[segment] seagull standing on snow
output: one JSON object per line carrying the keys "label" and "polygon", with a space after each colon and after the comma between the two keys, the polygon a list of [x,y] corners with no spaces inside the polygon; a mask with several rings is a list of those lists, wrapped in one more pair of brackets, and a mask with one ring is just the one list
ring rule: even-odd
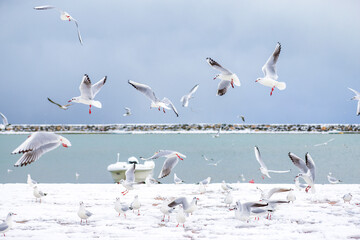
{"label": "seagull standing on snow", "polygon": [[139,210],[141,206],[140,201],[139,203],[138,195],[135,195],[133,202],[130,204],[130,208],[133,210],[138,210],[138,216],[140,216],[140,214]]}
{"label": "seagull standing on snow", "polygon": [[305,153],[305,161],[294,154],[290,152],[288,153],[290,159],[291,159],[295,166],[296,166],[300,169],[301,173],[298,174],[298,176],[303,178],[304,180],[308,185],[308,186],[305,190],[307,193],[310,188],[312,189],[312,193],[315,193],[314,183],[315,179],[315,164],[309,153]]}
{"label": "seagull standing on snow", "polygon": [[35,197],[37,202],[38,197],[41,204],[41,198],[47,195],[47,193],[43,193],[42,191],[38,190],[38,187],[36,186],[34,186],[33,190],[33,194]]}
{"label": "seagull standing on snow", "polygon": [[129,116],[133,113],[131,113],[131,109],[127,107],[125,107],[126,113],[123,114],[123,116]]}
{"label": "seagull standing on snow", "polygon": [[263,78],[259,78],[254,82],[257,82],[265,86],[273,88],[271,90],[270,96],[271,96],[276,86],[279,90],[283,90],[286,88],[286,84],[283,82],[279,82],[277,81],[278,77],[276,70],[276,64],[280,54],[281,48],[281,44],[278,42],[274,51],[265,64],[262,68],[263,74],[264,72],[264,76]]}
{"label": "seagull standing on snow", "polygon": [[167,205],[170,204],[166,201],[164,201],[161,206],[160,210],[164,215],[162,220],[160,221],[163,222],[165,221],[165,215],[168,215],[168,222],[170,219],[170,215],[173,211],[176,208],[171,208]]}
{"label": "seagull standing on snow", "polygon": [[42,6],[34,7],[35,10],[42,10],[57,9],[60,13],[60,19],[64,21],[74,21],[75,24],[77,28],[78,39],[79,39],[81,45],[83,44],[79,29],[78,23],[76,19],[75,19],[66,12],[53,6],[47,5],[46,6]]}
{"label": "seagull standing on snow", "polygon": [[180,102],[182,102],[182,106],[184,107],[188,107],[189,101],[192,97],[193,98],[192,96],[197,90],[199,86],[199,84],[198,84],[194,86],[187,95],[185,95],[181,98]]}
{"label": "seagull standing on snow", "polygon": [[102,106],[101,102],[97,101],[94,100],[95,97],[104,85],[106,83],[107,77],[108,76],[106,76],[96,83],[92,85],[90,79],[87,74],[84,74],[82,81],[79,87],[81,95],[77,97],[74,97],[70,100],[67,102],[83,103],[81,104],[89,105],[89,114],[91,114],[91,106],[94,106],[98,108],[102,108]]}
{"label": "seagull standing on snow", "polygon": [[350,99],[352,100],[356,100],[358,101],[356,114],[357,114],[358,117],[360,114],[360,93],[353,89],[349,88],[347,88],[356,94],[357,95]]}
{"label": "seagull standing on snow", "polygon": [[127,211],[132,209],[129,205],[121,203],[120,198],[116,198],[116,200],[114,208],[119,214],[118,216],[120,216],[122,212],[123,213],[125,218],[126,218],[126,213]]}
{"label": "seagull standing on snow", "polygon": [[66,148],[72,146],[69,140],[61,136],[51,132],[35,132],[28,137],[23,143],[12,152],[12,154],[18,154],[23,153],[22,157],[15,163],[15,167],[21,166],[25,166],[37,160],[44,154],[56,148],[61,145]]}
{"label": "seagull standing on snow", "polygon": [[233,89],[234,87],[234,83],[236,86],[240,86],[241,84],[236,74],[233,73],[227,69],[223,67],[218,63],[212,59],[210,58],[206,58],[206,60],[210,66],[217,70],[221,72],[221,73],[215,76],[214,79],[215,80],[216,78],[220,78],[221,80],[218,85],[217,95],[220,96],[224,95],[227,91],[230,86],[232,86]]}
{"label": "seagull standing on snow", "polygon": [[5,238],[5,232],[9,231],[12,227],[12,216],[17,214],[9,212],[7,216],[5,221],[1,223],[0,224],[0,234],[1,232],[4,236]]}
{"label": "seagull standing on snow", "polygon": [[155,107],[153,108],[158,108],[159,112],[162,107],[165,114],[165,109],[172,109],[178,118],[179,115],[175,107],[172,103],[168,98],[164,98],[161,100],[158,99],[155,95],[155,94],[150,87],[144,84],[139,83],[129,80],[128,79],[128,83],[134,87],[136,89],[142,93],[151,100],[151,104],[150,108]]}
{"label": "seagull standing on snow", "polygon": [[291,171],[289,170],[280,171],[272,170],[268,170],[265,164],[262,160],[260,152],[258,147],[256,145],[254,148],[256,158],[260,165],[260,170],[263,175],[262,177],[264,180],[264,175],[268,177],[269,178],[271,178],[269,174],[269,172],[278,173],[286,173]]}
{"label": "seagull standing on snow", "polygon": [[80,202],[80,204],[79,209],[77,213],[78,215],[81,219],[80,225],[82,222],[82,220],[86,220],[86,224],[87,224],[87,220],[90,216],[94,215],[92,213],[85,209],[84,203],[82,202]]}
{"label": "seagull standing on snow", "polygon": [[49,102],[50,102],[56,105],[60,108],[64,110],[67,110],[69,106],[73,105],[71,104],[62,105],[55,102],[49,98],[47,98]]}
{"label": "seagull standing on snow", "polygon": [[181,197],[176,199],[167,205],[170,207],[174,207],[178,205],[182,205],[183,208],[185,213],[190,214],[197,210],[197,201],[200,199],[196,197],[194,197],[190,205],[185,197]]}

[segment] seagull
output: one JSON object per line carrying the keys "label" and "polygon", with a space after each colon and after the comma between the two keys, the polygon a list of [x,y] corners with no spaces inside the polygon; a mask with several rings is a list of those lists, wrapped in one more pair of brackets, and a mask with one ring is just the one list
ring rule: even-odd
{"label": "seagull", "polygon": [[271,198],[273,194],[278,193],[292,191],[292,189],[290,188],[273,188],[267,191],[264,191],[258,187],[257,186],[258,191],[259,189],[261,193],[261,200],[267,200]]}
{"label": "seagull", "polygon": [[243,174],[240,175],[242,181],[245,182],[243,181],[247,181],[246,180]]}
{"label": "seagull", "polygon": [[212,136],[215,138],[221,137],[220,136],[221,127],[217,130],[219,131],[216,133],[217,134]]}
{"label": "seagull", "polygon": [[120,180],[120,184],[123,184],[121,185],[127,189],[121,193],[124,195],[126,195],[129,191],[134,189],[133,185],[135,184],[135,170],[136,166],[135,162],[132,166],[127,169],[125,173],[126,179],[127,180],[122,179]]}
{"label": "seagull", "polygon": [[268,177],[269,178],[271,178],[269,174],[269,172],[278,173],[286,173],[291,171],[289,170],[282,171],[272,170],[268,170],[268,169],[265,164],[262,160],[260,152],[258,147],[256,145],[254,148],[256,159],[259,162],[260,166],[260,170],[263,175],[262,177],[264,180],[264,175]]}
{"label": "seagull", "polygon": [[7,169],[7,173],[9,174],[14,171],[10,169]]}
{"label": "seagull", "polygon": [[230,86],[233,88],[234,88],[234,83],[236,86],[240,86],[241,84],[236,74],[233,73],[227,69],[223,67],[218,63],[212,59],[208,57],[206,60],[210,66],[217,70],[221,72],[221,73],[215,76],[214,79],[215,80],[216,78],[220,78],[221,80],[218,85],[217,96],[221,96],[225,94]]}
{"label": "seagull", "polygon": [[169,155],[164,162],[163,165],[162,169],[158,177],[160,179],[165,177],[169,175],[171,171],[177,164],[180,158],[182,161],[183,159],[176,155]]}
{"label": "seagull", "polygon": [[194,86],[187,95],[182,96],[181,100],[179,101],[182,102],[182,106],[184,107],[188,107],[189,101],[192,97],[193,98],[192,96],[197,90],[199,86],[199,84],[198,84]]}
{"label": "seagull", "polygon": [[12,216],[17,214],[10,212],[7,216],[5,221],[1,223],[0,224],[0,234],[1,232],[4,236],[5,238],[5,232],[9,231],[12,227]]}
{"label": "seagull", "polygon": [[231,205],[233,201],[233,197],[231,193],[231,191],[229,191],[224,200],[225,204],[230,206]]}
{"label": "seagull", "polygon": [[358,100],[357,111],[356,113],[358,117],[360,114],[360,93],[353,89],[349,88],[347,88],[356,94],[357,95],[350,99],[353,100]]}
{"label": "seagull", "polygon": [[292,192],[294,191],[289,191],[289,192],[287,196],[287,200],[292,202],[293,203],[296,199],[296,197],[294,193]]}
{"label": "seagull", "polygon": [[37,198],[38,198],[40,199],[40,203],[41,203],[41,198],[47,195],[47,193],[43,193],[42,191],[38,190],[38,188],[39,187],[35,186],[33,188],[33,194],[35,197],[37,202]]}
{"label": "seagull", "polygon": [[210,161],[208,160],[214,161],[214,159],[213,158],[209,159],[204,155],[201,156],[203,157],[205,161]]}
{"label": "seagull", "polygon": [[158,108],[159,112],[162,107],[165,114],[165,109],[172,109],[178,118],[179,115],[175,107],[171,101],[167,98],[162,98],[164,99],[160,100],[155,96],[155,94],[150,87],[144,84],[139,83],[129,80],[128,79],[128,83],[134,87],[136,89],[142,93],[151,100],[151,104],[150,108],[155,107],[153,108]]}
{"label": "seagull", "polygon": [[238,115],[237,117],[242,119],[243,122],[245,122],[245,117],[241,115]]}
{"label": "seagull", "polygon": [[276,72],[276,64],[280,54],[281,48],[281,44],[278,42],[274,51],[265,64],[262,68],[263,74],[264,72],[264,76],[263,78],[259,78],[254,82],[257,82],[265,86],[273,88],[271,90],[270,96],[271,96],[276,86],[279,90],[283,90],[287,87],[286,86],[285,82],[277,82],[278,76]]}
{"label": "seagull", "polygon": [[75,174],[76,179],[77,181],[80,175],[77,171]]}
{"label": "seagull", "polygon": [[220,160],[215,163],[210,163],[207,165],[216,166],[223,160]]}
{"label": "seagull", "polygon": [[74,21],[75,24],[77,28],[78,39],[79,39],[81,46],[83,43],[82,38],[80,34],[78,23],[76,19],[75,19],[66,12],[53,6],[47,5],[46,6],[42,6],[34,7],[35,10],[44,10],[55,9],[59,11],[60,13],[60,19],[64,21]]}
{"label": "seagull", "polygon": [[79,209],[77,213],[78,215],[81,219],[80,225],[82,222],[82,220],[86,220],[86,224],[87,224],[87,220],[90,216],[94,215],[92,213],[85,209],[84,204],[81,200],[80,204]]}
{"label": "seagull", "polygon": [[15,163],[15,167],[22,166],[20,167],[30,164],[40,158],[44,154],[56,148],[61,145],[66,148],[72,146],[69,140],[59,135],[52,132],[35,132],[30,135],[21,145],[14,150],[11,154],[18,154],[23,153],[22,157]]}
{"label": "seagull", "polygon": [[148,187],[152,185],[153,184],[160,184],[162,183],[152,177],[150,173],[146,178],[145,181],[145,183]]}
{"label": "seagull", "polygon": [[138,199],[138,195],[135,195],[133,202],[130,204],[130,209],[134,210],[138,210],[138,216],[140,216],[140,214],[139,210],[141,206],[141,205]]}
{"label": "seagull", "polygon": [[133,113],[131,113],[131,109],[127,107],[125,107],[126,113],[123,114],[123,116],[126,116],[124,117],[129,116]]}
{"label": "seagull", "polygon": [[87,74],[84,74],[83,78],[79,87],[80,93],[81,95],[77,97],[74,97],[70,100],[67,102],[83,103],[81,104],[89,105],[89,114],[91,114],[91,106],[94,106],[98,108],[102,108],[102,106],[101,102],[97,101],[94,100],[95,97],[104,85],[106,83],[107,77],[107,76],[103,77],[101,80],[96,83],[92,85],[90,79]]}
{"label": "seagull", "polygon": [[336,184],[341,182],[343,181],[336,179],[338,178],[333,177],[331,172],[329,172],[328,176],[327,174],[327,178],[329,182],[329,183],[334,184]]}
{"label": "seagull", "polygon": [[313,145],[316,147],[324,145],[326,145],[336,139],[333,138],[323,143]]}
{"label": "seagull", "polygon": [[4,129],[5,128],[9,125],[10,125],[8,122],[8,121],[4,114],[0,112],[0,115],[2,119],[3,124],[1,126],[0,124],[0,129]]}
{"label": "seagull", "polygon": [[178,223],[176,227],[177,227],[181,224],[183,224],[183,228],[185,228],[184,224],[186,220],[186,214],[185,216],[184,209],[181,207],[180,207],[178,212],[176,216],[176,219]]}
{"label": "seagull", "polygon": [[123,213],[125,218],[126,218],[126,213],[128,210],[132,210],[132,209],[129,205],[121,203],[120,198],[116,198],[116,200],[114,208],[119,214],[118,216],[120,216],[122,212]]}
{"label": "seagull", "polygon": [[140,157],[141,160],[152,160],[157,159],[161,157],[167,157],[171,155],[175,155],[177,156],[182,160],[181,158],[184,157],[186,158],[186,156],[176,151],[170,150],[160,150],[156,152],[154,152],[156,153],[152,156],[148,158],[146,158]]}
{"label": "seagull", "polygon": [[185,213],[190,214],[197,210],[197,201],[200,199],[196,197],[194,197],[190,204],[188,202],[186,198],[185,197],[181,197],[179,198],[178,198],[168,204],[168,207],[174,207],[178,205],[182,205],[183,209],[184,209]]}
{"label": "seagull", "polygon": [[221,188],[225,191],[233,190],[233,189],[230,185],[225,182],[225,180],[223,180],[221,186]]}
{"label": "seagull", "polygon": [[200,182],[199,185],[199,192],[200,194],[204,194],[206,192],[206,188],[202,182]]}
{"label": "seagull", "polygon": [[306,184],[300,183],[299,178],[299,176],[296,176],[294,179],[294,183],[297,189],[300,190],[304,188],[307,188],[307,185]]}
{"label": "seagull", "polygon": [[250,217],[251,211],[254,208],[264,207],[268,205],[267,203],[253,202],[247,202],[242,204],[240,201],[237,201],[234,209],[229,209],[231,210],[235,210],[235,217],[240,220],[243,221],[248,221]]}
{"label": "seagull", "polygon": [[168,215],[168,222],[170,219],[170,215],[173,211],[176,208],[171,208],[167,205],[169,204],[167,201],[163,201],[162,205],[161,206],[160,210],[164,215],[163,219],[160,221],[163,222],[165,221],[165,215]]}
{"label": "seagull", "polygon": [[31,174],[28,174],[27,179],[27,184],[31,187],[32,187],[33,189],[34,185],[38,184],[38,182],[32,179],[30,175]]}
{"label": "seagull", "polygon": [[175,172],[174,174],[174,183],[176,184],[180,184],[184,182],[183,180],[182,180],[178,177],[177,176]]}
{"label": "seagull", "polygon": [[348,193],[343,196],[344,203],[348,202],[350,205],[350,202],[352,198],[352,194],[350,193]]}
{"label": "seagull", "polygon": [[60,108],[64,110],[67,110],[69,106],[73,105],[71,104],[61,105],[55,102],[49,98],[47,98],[48,100],[49,101],[54,104],[58,106]]}
{"label": "seagull", "polygon": [[301,173],[298,174],[298,176],[303,178],[308,185],[308,186],[305,190],[307,193],[310,188],[312,189],[312,193],[315,193],[314,183],[315,179],[315,164],[309,153],[305,153],[305,161],[294,154],[290,152],[288,153],[290,159],[291,159],[295,166],[299,168]]}
{"label": "seagull", "polygon": [[266,208],[268,214],[266,218],[267,219],[271,220],[272,212],[274,212],[277,208],[278,205],[282,203],[289,203],[290,201],[286,200],[288,201],[282,200],[264,200],[265,203],[268,203],[268,206]]}
{"label": "seagull", "polygon": [[212,177],[207,177],[207,178],[199,182],[198,184],[203,183],[201,184],[206,185],[210,184],[211,178]]}

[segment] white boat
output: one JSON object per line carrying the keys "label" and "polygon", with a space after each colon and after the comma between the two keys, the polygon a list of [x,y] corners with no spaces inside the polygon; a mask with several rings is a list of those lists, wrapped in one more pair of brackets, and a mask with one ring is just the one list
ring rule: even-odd
{"label": "white boat", "polygon": [[135,163],[136,164],[135,173],[135,182],[141,182],[145,181],[146,177],[153,174],[153,169],[155,168],[155,164],[154,161],[145,161],[144,164],[139,164],[139,162],[136,157],[131,156],[133,157],[128,158],[128,162],[119,162],[119,158],[120,154],[118,152],[117,158],[117,162],[108,166],[107,169],[111,174],[114,181],[114,182],[118,182],[122,179],[126,180],[125,179],[125,171]]}

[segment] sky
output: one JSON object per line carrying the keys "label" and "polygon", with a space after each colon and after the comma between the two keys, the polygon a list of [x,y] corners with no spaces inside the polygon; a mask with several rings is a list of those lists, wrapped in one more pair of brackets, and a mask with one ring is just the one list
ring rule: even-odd
{"label": "sky", "polygon": [[[244,115],[247,123],[335,123],[354,124],[359,123],[360,116],[356,116],[357,101],[350,101],[354,94],[347,87],[360,91],[360,28],[359,1],[337,1],[321,0],[317,1],[239,0],[160,1],[76,0],[47,1],[41,0],[16,0],[12,1],[0,1],[0,82],[0,112],[4,113],[11,124],[98,124],[121,123],[236,123],[241,121],[237,116]],[[80,95],[79,86],[85,72],[94,84],[104,76],[108,77],[105,85],[96,97],[102,104],[102,109],[93,108],[92,114],[88,115],[88,105],[75,104],[65,111],[48,102],[47,96],[63,105],[73,97]],[[261,68],[272,53],[278,41],[282,44],[282,50],[277,64],[278,80],[286,82],[287,88],[283,91],[277,90],[270,96],[271,89],[254,82],[263,75]],[[242,85],[230,90],[223,96],[216,96],[218,81],[212,78],[218,73],[207,64],[206,57],[211,57],[225,67],[236,73]],[[158,98],[168,97],[179,111],[179,117],[169,110],[166,114],[150,108],[150,100],[127,83],[128,79],[151,86]],[[36,11],[32,7],[51,4],[67,12],[77,20],[83,40],[83,46],[78,42],[75,24],[59,20],[60,14],[56,10]],[[180,99],[196,84],[201,84],[187,108],[181,106]],[[124,107],[131,107],[133,115],[123,118]]]}

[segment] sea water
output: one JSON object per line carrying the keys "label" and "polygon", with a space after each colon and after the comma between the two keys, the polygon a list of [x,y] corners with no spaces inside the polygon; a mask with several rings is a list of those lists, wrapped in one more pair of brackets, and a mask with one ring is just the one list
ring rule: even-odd
{"label": "sea water", "polygon": [[[356,134],[314,134],[302,133],[298,134],[260,133],[247,134],[241,133],[222,134],[217,139],[210,133],[185,134],[61,134],[72,142],[72,146],[68,148],[60,147],[43,155],[40,159],[24,167],[13,167],[14,163],[22,156],[18,154],[10,155],[13,150],[26,140],[27,135],[0,135],[0,183],[26,183],[27,174],[31,174],[32,178],[43,183],[113,183],[110,173],[106,170],[108,165],[116,162],[117,153],[120,153],[120,161],[126,161],[130,156],[141,157],[150,157],[157,151],[161,149],[174,150],[186,155],[184,161],[180,160],[170,175],[160,180],[164,183],[173,183],[173,172],[187,183],[195,183],[210,176],[213,182],[233,182],[242,181],[239,175],[243,174],[247,182],[252,179],[257,183],[293,183],[295,177],[299,172],[288,157],[288,153],[292,152],[304,159],[305,153],[310,153],[316,165],[316,183],[322,184],[327,183],[327,175],[329,171],[345,183],[360,183],[360,136]],[[267,178],[263,179],[259,170],[259,166],[254,154],[254,145],[259,147],[263,160],[269,169],[276,170],[292,170],[288,173],[279,174],[270,173],[271,179]],[[165,158],[155,160],[154,178],[158,177]],[[326,142],[333,138],[334,140],[325,145],[318,146],[314,145]],[[205,161],[202,155],[214,160]],[[75,172],[80,174],[79,179],[75,178]],[[217,166],[210,165],[217,162]]]}

